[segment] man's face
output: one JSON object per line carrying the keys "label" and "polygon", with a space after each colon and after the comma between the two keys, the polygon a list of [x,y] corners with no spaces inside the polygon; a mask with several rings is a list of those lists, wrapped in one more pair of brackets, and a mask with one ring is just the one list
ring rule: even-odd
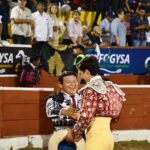
{"label": "man's face", "polygon": [[76,15],[75,13],[73,17],[75,22],[78,22],[80,20],[80,16],[77,12]]}
{"label": "man's face", "polygon": [[118,15],[118,17],[119,17],[121,21],[123,21],[125,16],[124,12],[122,10],[121,14]]}
{"label": "man's face", "polygon": [[37,67],[41,66],[40,65],[40,58],[39,58],[32,63]]}
{"label": "man's face", "polygon": [[63,81],[62,88],[63,91],[70,95],[73,95],[77,92],[78,88],[78,83],[77,78],[73,75],[68,75],[70,76],[63,77]]}
{"label": "man's face", "polygon": [[112,22],[113,18],[111,17],[107,17],[109,22]]}
{"label": "man's face", "polygon": [[145,14],[145,10],[141,9],[138,11],[139,16],[143,17]]}
{"label": "man's face", "polygon": [[18,4],[21,8],[25,8],[25,6],[27,2],[26,0],[18,0]]}
{"label": "man's face", "polygon": [[39,3],[37,6],[37,10],[40,12],[44,12],[45,6],[43,4]]}
{"label": "man's face", "polygon": [[79,69],[78,70],[78,82],[80,82],[82,80],[86,81],[84,82],[89,82],[90,80],[90,75],[88,70],[82,71]]}
{"label": "man's face", "polygon": [[101,34],[97,33],[94,29],[93,34],[95,37],[99,37],[100,35]]}

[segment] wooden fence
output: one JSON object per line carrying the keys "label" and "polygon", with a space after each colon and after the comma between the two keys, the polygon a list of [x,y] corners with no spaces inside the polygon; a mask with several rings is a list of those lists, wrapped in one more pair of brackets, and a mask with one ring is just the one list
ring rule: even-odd
{"label": "wooden fence", "polygon": [[[29,135],[44,134],[50,134],[53,130],[53,126],[51,120],[46,117],[45,108],[46,98],[54,89],[33,88],[35,89],[29,88],[17,88],[1,87],[0,90],[0,137],[11,136]],[[150,129],[150,86],[143,85],[136,85],[138,86],[131,85],[121,86],[126,95],[127,100],[124,104],[122,111],[121,116],[118,122],[112,125],[112,129],[117,129],[121,130],[128,129]]]}

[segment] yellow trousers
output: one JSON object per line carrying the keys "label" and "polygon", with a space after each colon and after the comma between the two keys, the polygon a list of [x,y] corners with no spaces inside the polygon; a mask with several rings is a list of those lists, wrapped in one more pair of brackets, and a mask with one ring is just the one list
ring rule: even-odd
{"label": "yellow trousers", "polygon": [[113,138],[112,134],[110,130],[110,126],[111,118],[107,117],[94,117],[91,122],[90,125],[87,130],[86,137],[86,141],[85,150],[113,150],[114,144]]}

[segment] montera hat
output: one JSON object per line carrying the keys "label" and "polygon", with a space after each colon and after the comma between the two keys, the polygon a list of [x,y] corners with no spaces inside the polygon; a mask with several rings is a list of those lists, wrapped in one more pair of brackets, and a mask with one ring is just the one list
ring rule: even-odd
{"label": "montera hat", "polygon": [[[64,130],[60,130],[53,133],[50,137],[48,144],[48,150],[58,150],[58,146],[60,142],[61,143],[65,138],[68,132],[67,129],[62,129]],[[83,138],[82,138],[77,142],[75,142],[76,146],[76,150],[84,150],[85,146],[85,142]]]}

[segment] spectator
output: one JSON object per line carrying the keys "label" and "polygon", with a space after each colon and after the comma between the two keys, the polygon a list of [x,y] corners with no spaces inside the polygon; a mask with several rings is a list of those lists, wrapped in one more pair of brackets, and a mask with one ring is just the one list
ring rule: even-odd
{"label": "spectator", "polygon": [[52,40],[53,31],[53,27],[51,19],[48,15],[48,14],[44,12],[45,6],[45,4],[41,1],[39,2],[38,2],[37,6],[37,10],[36,12],[32,14],[34,22],[34,37],[36,42],[47,42]]}
{"label": "spectator", "polygon": [[23,87],[35,87],[39,85],[40,74],[39,71],[40,61],[40,57],[38,56],[34,56],[30,59],[30,63],[24,66],[23,67],[20,75],[19,78],[20,85]]}
{"label": "spectator", "polygon": [[146,32],[148,28],[148,21],[146,17],[145,16],[145,7],[141,6],[140,6],[137,12],[137,14],[136,14],[132,17],[131,18],[131,23],[130,25],[131,29],[132,41],[132,45],[135,46],[146,46]]}
{"label": "spectator", "polygon": [[86,46],[90,45],[90,41],[88,35],[87,36],[88,32],[88,26],[84,25],[82,27],[83,36],[82,40],[82,44],[84,44]]}
{"label": "spectator", "polygon": [[18,6],[16,6],[12,9],[11,14],[12,31],[13,36],[13,40],[15,44],[31,44],[32,29],[34,22],[33,24],[33,20],[31,12],[28,8],[25,7],[27,1],[25,0],[18,0]]}
{"label": "spectator", "polygon": [[101,37],[101,30],[99,26],[94,26],[93,30],[92,31],[87,33],[88,36],[90,41],[90,44],[95,47],[95,44],[101,45],[105,45],[104,44]]}
{"label": "spectator", "polygon": [[111,26],[111,45],[114,46],[125,46],[126,44],[126,29],[123,23],[124,19],[124,11],[120,9],[119,9],[116,14],[117,17],[112,21]]}
{"label": "spectator", "polygon": [[64,36],[63,43],[68,45],[73,44],[78,45],[76,44],[81,44],[82,38],[83,37],[82,32],[82,25],[80,19],[80,12],[76,10],[74,11],[73,12],[73,17],[69,22],[67,26],[67,28],[64,34]]}
{"label": "spectator", "polygon": [[0,0],[0,14],[2,17],[2,27],[3,25],[1,36],[2,40],[6,40],[8,37],[8,24],[10,17],[9,19],[10,13],[10,8],[9,4],[7,0]]}
{"label": "spectator", "polygon": [[111,35],[110,37],[111,33],[110,28],[111,30],[111,25],[110,25],[112,21],[115,16],[115,13],[111,10],[109,10],[106,14],[106,18],[103,19],[100,25],[100,26],[102,33],[102,37],[105,43],[109,43],[107,44],[110,45],[110,41]]}
{"label": "spectator", "polygon": [[64,31],[64,26],[62,21],[61,18],[58,5],[55,3],[51,3],[50,5],[49,3],[48,9],[48,13],[52,21],[53,27],[53,34],[51,43],[53,44],[57,44],[58,45],[59,43],[60,35],[62,35]]}
{"label": "spectator", "polygon": [[[48,7],[48,13],[52,21],[53,27],[53,33],[52,40],[50,42],[51,46],[58,46],[60,42],[60,40],[63,34],[64,30],[64,26],[61,19],[59,8],[57,3],[50,3]],[[59,53],[58,48],[54,53],[54,55],[48,60],[49,68],[49,73],[53,76],[55,73],[57,77],[58,76],[61,74],[64,67],[64,64]]]}
{"label": "spectator", "polygon": [[36,12],[32,14],[34,22],[34,32],[33,47],[38,55],[39,54],[40,54],[41,62],[43,68],[48,72],[48,65],[47,61],[50,57],[51,54],[52,56],[54,52],[53,51],[48,44],[48,42],[52,40],[53,31],[53,27],[52,22],[50,16],[46,13],[44,11],[45,7],[45,3],[44,3],[41,1],[39,1],[37,5],[37,10]]}

